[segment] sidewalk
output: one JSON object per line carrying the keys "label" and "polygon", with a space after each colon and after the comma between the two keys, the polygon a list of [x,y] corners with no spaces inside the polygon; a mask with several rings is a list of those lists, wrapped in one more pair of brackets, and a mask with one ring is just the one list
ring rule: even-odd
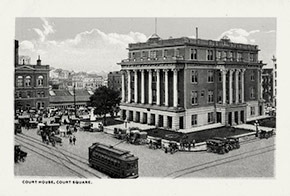
{"label": "sidewalk", "polygon": [[220,123],[214,123],[216,124],[211,124],[198,127],[196,127],[188,129],[180,129],[179,132],[186,133],[196,132],[200,131],[205,130],[216,128],[222,127],[225,126]]}
{"label": "sidewalk", "polygon": [[[256,126],[251,124],[242,124],[234,126],[236,128],[248,129],[249,130],[256,131]],[[258,126],[259,130],[271,131],[273,128],[275,132],[276,129],[274,128],[265,127],[261,126]]]}

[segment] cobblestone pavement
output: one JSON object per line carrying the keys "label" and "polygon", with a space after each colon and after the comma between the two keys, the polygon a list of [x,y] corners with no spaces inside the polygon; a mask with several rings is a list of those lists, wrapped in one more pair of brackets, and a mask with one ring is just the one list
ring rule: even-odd
{"label": "cobblestone pavement", "polygon": [[[165,177],[172,178],[195,177],[274,177],[274,163],[275,137],[267,139],[259,139],[255,138],[241,143],[241,148],[237,150],[233,150],[226,154],[220,155],[204,151],[200,152],[178,152],[174,154],[166,154],[160,149],[154,150],[150,149],[145,145],[135,145],[124,143],[117,144],[121,141],[113,138],[111,134],[97,132],[93,133],[79,131],[75,133],[77,139],[76,145],[69,144],[68,138],[63,138],[63,146],[56,146],[60,151],[73,153],[87,161],[88,155],[88,147],[94,142],[100,142],[111,145],[117,145],[118,148],[130,151],[139,158],[139,174],[140,178],[145,177],[157,177],[161,178]],[[78,176],[66,168],[30,151],[23,146],[23,149],[29,153],[26,162],[15,165],[15,175],[26,176]],[[15,137],[23,137],[32,138],[41,141],[40,136],[36,134],[36,129],[27,130],[23,129],[23,134]]]}

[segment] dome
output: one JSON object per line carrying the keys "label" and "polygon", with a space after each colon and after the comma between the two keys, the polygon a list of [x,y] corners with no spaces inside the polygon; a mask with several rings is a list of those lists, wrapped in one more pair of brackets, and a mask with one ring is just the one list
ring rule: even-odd
{"label": "dome", "polygon": [[161,39],[155,32],[148,40],[149,41],[157,41]]}

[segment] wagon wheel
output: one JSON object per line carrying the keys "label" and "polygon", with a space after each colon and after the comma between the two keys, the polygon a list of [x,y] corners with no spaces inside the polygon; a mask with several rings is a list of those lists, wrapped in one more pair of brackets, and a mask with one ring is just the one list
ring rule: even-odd
{"label": "wagon wheel", "polygon": [[265,135],[266,140],[267,139],[269,138],[269,134],[267,132]]}
{"label": "wagon wheel", "polygon": [[168,152],[166,147],[164,151],[166,154]]}

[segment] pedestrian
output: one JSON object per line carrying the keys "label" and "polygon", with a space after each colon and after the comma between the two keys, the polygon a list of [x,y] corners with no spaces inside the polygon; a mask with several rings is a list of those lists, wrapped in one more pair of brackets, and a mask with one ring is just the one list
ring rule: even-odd
{"label": "pedestrian", "polygon": [[73,139],[72,141],[72,136],[70,136],[69,139],[69,144],[73,144],[72,143]]}
{"label": "pedestrian", "polygon": [[73,139],[73,143],[75,146],[76,138],[74,135],[73,137],[72,141]]}

